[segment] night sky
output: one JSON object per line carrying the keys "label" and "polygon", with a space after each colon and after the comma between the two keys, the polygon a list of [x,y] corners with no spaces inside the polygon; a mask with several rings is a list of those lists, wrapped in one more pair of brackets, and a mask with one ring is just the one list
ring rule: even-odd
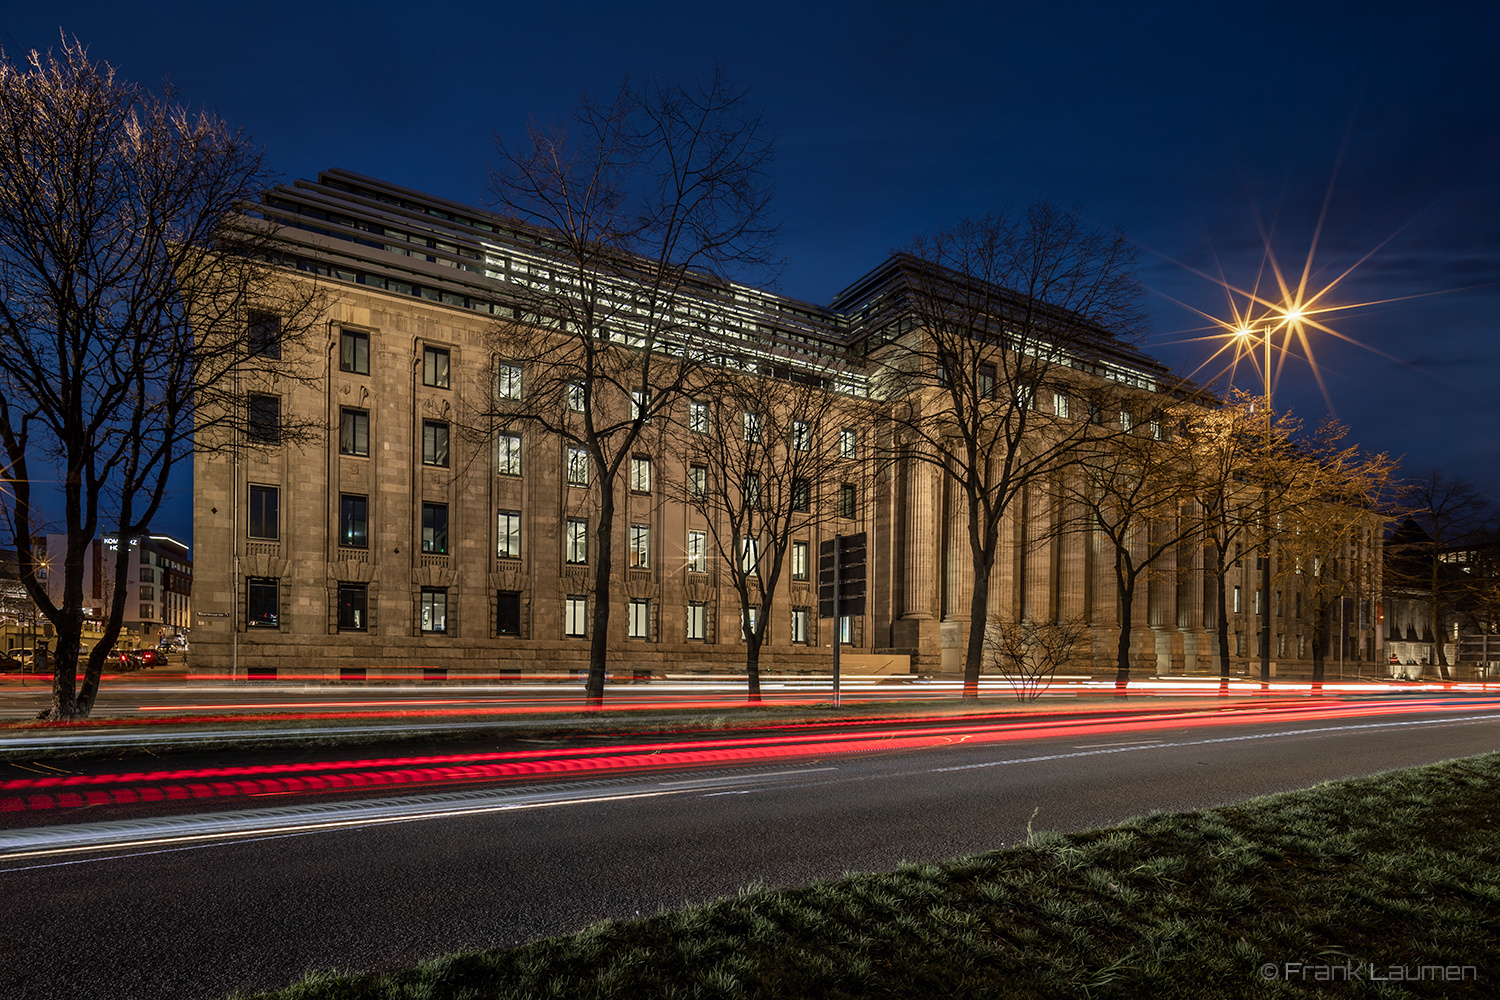
{"label": "night sky", "polygon": [[[54,43],[60,26],[133,81],[175,83],[186,101],[211,107],[264,145],[269,164],[287,181],[336,165],[467,203],[485,205],[494,134],[517,142],[528,118],[564,118],[582,91],[612,92],[627,75],[675,80],[709,76],[716,60],[751,92],[781,136],[774,166],[786,264],[777,291],[821,304],[919,233],[1037,198],[1076,207],[1102,227],[1119,227],[1141,246],[1154,322],[1143,348],[1188,374],[1210,358],[1199,310],[1227,321],[1233,314],[1216,276],[1248,289],[1270,250],[1296,283],[1327,205],[1309,285],[1319,289],[1353,266],[1321,304],[1399,300],[1331,314],[1325,322],[1361,347],[1317,331],[1312,336],[1326,401],[1306,360],[1291,359],[1275,382],[1275,401],[1314,424],[1332,409],[1364,447],[1402,457],[1409,476],[1434,468],[1474,480],[1500,501],[1500,85],[1493,71],[1498,9],[1490,3],[830,4],[358,4],[49,2],[6,11],[0,41],[11,58]],[[159,530],[191,538],[190,488],[185,480]],[[1259,372],[1240,370],[1237,385],[1261,392]]]}

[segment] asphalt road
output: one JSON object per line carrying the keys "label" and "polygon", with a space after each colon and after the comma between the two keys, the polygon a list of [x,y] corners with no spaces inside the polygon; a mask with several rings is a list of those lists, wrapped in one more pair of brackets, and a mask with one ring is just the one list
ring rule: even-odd
{"label": "asphalt road", "polygon": [[[961,735],[915,748],[827,752],[680,770],[629,769],[608,776],[515,783],[480,781],[414,793],[205,803],[207,809],[57,814],[55,827],[25,826],[0,836],[1,996],[20,998],[197,998],[284,984],[315,968],[393,968],[454,949],[496,946],[731,893],[750,881],[780,886],[1007,846],[1024,839],[1028,820],[1038,829],[1081,830],[1146,812],[1203,807],[1343,777],[1490,751],[1500,745],[1500,707],[1457,701],[1444,711],[1248,722],[1243,717],[1193,726],[1172,722],[967,743]],[[116,847],[80,850],[90,835]]]}

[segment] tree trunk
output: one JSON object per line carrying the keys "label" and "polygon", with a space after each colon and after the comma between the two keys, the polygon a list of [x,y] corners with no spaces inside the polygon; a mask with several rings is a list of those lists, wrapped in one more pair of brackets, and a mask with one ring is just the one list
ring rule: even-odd
{"label": "tree trunk", "polygon": [[1439,577],[1440,569],[1435,557],[1432,563],[1433,570],[1430,581],[1431,605],[1431,619],[1430,623],[1433,640],[1433,650],[1432,663],[1437,666],[1440,678],[1445,681],[1451,679],[1444,649],[1444,635],[1442,630],[1441,613],[1439,597]]}
{"label": "tree trunk", "polygon": [[755,628],[747,638],[747,647],[746,660],[748,683],[748,702],[753,703],[761,703],[760,675],[759,664],[764,624],[763,618],[759,615]]}
{"label": "tree trunk", "polygon": [[1231,675],[1231,661],[1229,649],[1229,624],[1227,612],[1226,587],[1225,579],[1227,567],[1219,566],[1216,589],[1217,605],[1217,630],[1219,642],[1218,654],[1221,680],[1227,681]]}
{"label": "tree trunk", "polygon": [[1120,621],[1120,632],[1117,647],[1117,670],[1116,683],[1117,691],[1123,690],[1130,680],[1130,656],[1132,637],[1132,628],[1134,577],[1126,578],[1120,577],[1117,569],[1117,585]]}
{"label": "tree trunk", "polygon": [[608,629],[610,610],[612,575],[614,499],[612,483],[600,479],[601,501],[597,534],[598,557],[596,563],[592,615],[589,670],[586,686],[586,706],[602,707],[604,682],[608,656]]}
{"label": "tree trunk", "polygon": [[962,699],[967,700],[978,700],[978,684],[982,665],[985,634],[988,618],[988,599],[992,567],[989,560],[975,560],[973,589],[970,612],[970,627],[966,650]]}
{"label": "tree trunk", "polygon": [[1325,674],[1326,650],[1328,630],[1328,605],[1320,603],[1316,616],[1313,637],[1313,682],[1318,685],[1323,682]]}

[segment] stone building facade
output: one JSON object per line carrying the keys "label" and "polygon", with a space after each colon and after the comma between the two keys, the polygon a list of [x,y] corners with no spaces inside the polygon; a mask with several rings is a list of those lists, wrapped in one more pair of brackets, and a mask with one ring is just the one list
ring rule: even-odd
{"label": "stone building facade", "polygon": [[[469,403],[492,391],[497,288],[536,272],[536,242],[488,213],[342,171],[268,192],[261,212],[285,226],[298,254],[287,281],[317,280],[328,294],[302,379],[246,384],[247,439],[195,458],[195,668],[236,675],[337,677],[507,675],[586,668],[596,483],[585,483],[564,442],[533,431],[473,434]],[[926,673],[961,668],[972,580],[961,495],[936,467],[920,462],[872,463],[877,425],[852,420],[823,432],[851,435],[842,480],[855,498],[846,513],[812,522],[794,536],[813,560],[792,566],[772,609],[763,669],[820,672],[830,668],[832,642],[842,637],[854,667]],[[618,483],[611,638],[621,673],[744,669],[739,605],[705,537],[717,528],[667,488],[688,475],[681,451],[669,442],[644,454],[647,480],[622,475]],[[823,307],[740,286],[715,286],[727,350],[762,357],[789,371],[817,371],[833,393],[868,402],[874,363],[858,346],[877,325],[899,322],[879,300],[890,261]],[[1078,667],[1103,670],[1113,663],[1118,626],[1112,567],[1100,540],[1078,532],[1051,537],[1048,504],[1024,497],[1009,516],[991,606],[1020,617],[1081,616],[1094,624],[1092,650]],[[1201,553],[1184,552],[1136,604],[1137,665],[1147,674],[1215,671],[1213,605]],[[865,614],[839,625],[816,617],[816,552],[828,537],[858,532],[869,539],[868,599]],[[1233,571],[1241,606],[1232,610],[1238,667],[1251,660],[1258,620],[1250,596],[1258,587],[1253,558]],[[1167,375],[1153,359],[1107,338],[1097,346],[1113,370],[1148,388]],[[1274,614],[1281,674],[1295,671],[1308,629],[1287,600]],[[275,442],[277,419],[290,414],[313,420],[324,432],[301,441]],[[1367,608],[1348,646],[1373,656],[1376,631]]]}

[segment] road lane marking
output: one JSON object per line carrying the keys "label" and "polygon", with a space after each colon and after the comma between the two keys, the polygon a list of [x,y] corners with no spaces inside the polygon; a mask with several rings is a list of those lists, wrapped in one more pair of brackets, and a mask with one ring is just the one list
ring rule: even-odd
{"label": "road lane marking", "polygon": [[838,767],[828,767],[798,769],[786,771],[740,775],[734,775],[712,778],[694,779],[679,781],[662,782],[662,787],[689,789],[706,786],[757,781],[766,778],[789,777],[812,773],[838,770]]}
{"label": "road lane marking", "polygon": [[1131,746],[1163,743],[1164,741],[1159,740],[1140,740],[1138,741],[1128,741],[1113,743],[1082,745],[1076,745],[1073,749],[1088,749],[1108,747]]}
{"label": "road lane marking", "polygon": [[998,760],[929,769],[929,773],[938,773],[1084,757],[1146,749],[1165,749],[1326,733],[1412,726],[1445,725],[1500,720],[1500,714],[1457,718],[1442,718],[1323,727],[1254,734],[1246,734],[1185,742],[1123,745],[1083,751]]}

